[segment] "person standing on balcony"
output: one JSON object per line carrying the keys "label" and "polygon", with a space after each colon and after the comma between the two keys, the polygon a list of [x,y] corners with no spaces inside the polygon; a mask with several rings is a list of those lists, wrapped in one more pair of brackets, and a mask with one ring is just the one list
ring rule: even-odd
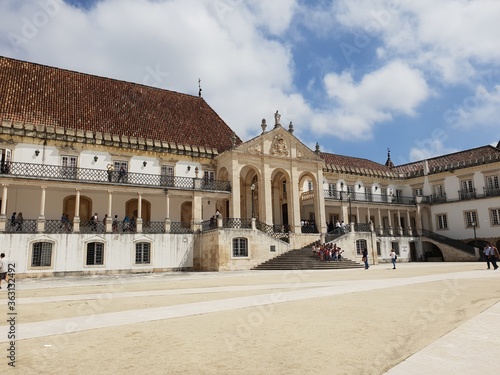
{"label": "person standing on balcony", "polygon": [[97,211],[93,216],[91,222],[91,231],[97,231],[98,220],[99,222]]}
{"label": "person standing on balcony", "polygon": [[16,219],[16,224],[17,228],[15,229],[18,231],[22,231],[23,223],[24,219],[22,213],[23,212],[19,212]]}
{"label": "person standing on balcony", "polygon": [[118,230],[118,215],[115,215],[112,222],[112,230],[113,232],[117,232]]}
{"label": "person standing on balcony", "polygon": [[114,165],[111,163],[110,162],[107,166],[108,181],[111,182],[112,180],[114,168]]}
{"label": "person standing on balcony", "polygon": [[12,228],[14,228],[16,224],[16,214],[18,213],[14,212],[13,213],[11,217],[10,224]]}
{"label": "person standing on balcony", "polygon": [[117,182],[118,182],[122,181],[123,183],[125,176],[126,172],[124,167],[123,165],[120,167],[118,179]]}

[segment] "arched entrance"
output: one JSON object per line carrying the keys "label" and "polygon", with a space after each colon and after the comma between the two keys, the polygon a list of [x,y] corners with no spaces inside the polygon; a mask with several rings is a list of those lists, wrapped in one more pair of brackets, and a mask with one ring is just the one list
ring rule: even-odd
{"label": "arched entrance", "polygon": [[290,202],[288,188],[289,176],[284,171],[278,170],[272,174],[271,189],[272,212],[273,218],[273,224],[276,230],[281,231],[289,231],[289,226],[291,222],[290,213],[292,206],[289,206]]}
{"label": "arched entrance", "polygon": [[181,224],[183,228],[190,228],[192,219],[192,202],[185,202],[181,204]]}
{"label": "arched entrance", "polygon": [[[85,196],[80,196],[80,200],[79,215],[81,221],[83,222],[90,221],[92,214],[92,200]],[[76,195],[68,196],[63,200],[63,213],[67,214],[72,223],[74,219],[75,213]]]}
{"label": "arched entrance", "polygon": [[[127,200],[125,207],[125,212],[127,217],[131,218],[133,217],[138,218],[138,199],[132,199],[128,201]],[[141,203],[142,203],[142,207],[141,218],[142,218],[144,222],[149,222],[151,218],[151,203],[148,201],[143,199]]]}

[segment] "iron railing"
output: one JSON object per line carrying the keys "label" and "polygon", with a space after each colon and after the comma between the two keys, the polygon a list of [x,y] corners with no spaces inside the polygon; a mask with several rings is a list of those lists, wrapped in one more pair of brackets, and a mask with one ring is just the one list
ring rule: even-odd
{"label": "iron railing", "polygon": [[265,223],[260,221],[256,221],[256,229],[270,236],[282,241],[289,243],[289,233],[287,232],[277,232],[274,227]]}
{"label": "iron railing", "polygon": [[15,222],[9,221],[7,221],[5,231],[9,233],[36,233],[37,231],[37,220],[33,219],[24,219],[22,220],[16,220]]}
{"label": "iron railing", "polygon": [[500,196],[500,188],[484,188],[484,195],[485,197],[496,196]]}
{"label": "iron railing", "polygon": [[237,218],[223,218],[223,227],[226,228],[238,229],[242,228],[247,229],[251,229],[252,225],[251,226],[252,220],[253,219]]}
{"label": "iron railing", "polygon": [[[40,179],[58,181],[73,181],[89,183],[100,183],[126,185],[154,187],[158,187],[164,189],[170,188],[191,190],[195,189],[195,184],[196,178],[175,176],[170,176],[130,172],[120,173],[120,171],[109,172],[105,170],[71,167],[55,165],[27,163],[19,162],[12,162],[5,166],[1,172],[0,176],[21,178],[28,179]],[[221,181],[197,179],[201,181],[200,186],[202,190],[217,191],[231,191],[231,186],[229,181]]]}
{"label": "iron railing", "polygon": [[379,203],[395,204],[410,205],[414,205],[416,201],[414,196],[409,197],[401,196],[395,196],[379,194],[374,194],[370,192],[362,192],[348,193],[344,191],[324,190],[324,195],[325,199],[335,200],[347,202],[356,202]]}
{"label": "iron railing", "polygon": [[193,233],[193,231],[189,222],[171,222],[170,229],[170,233],[179,234],[186,234]]}
{"label": "iron railing", "polygon": [[459,240],[452,239],[436,233],[429,230],[423,229],[422,232],[422,237],[426,237],[434,240],[440,243],[448,245],[456,249],[466,252],[470,254],[475,255],[475,251],[474,247],[467,244]]}
{"label": "iron railing", "polygon": [[164,233],[165,231],[165,222],[161,221],[157,222],[150,221],[148,222],[143,222],[143,224],[142,229],[143,233]]}
{"label": "iron railing", "polygon": [[470,190],[466,189],[467,190],[461,190],[458,192],[460,201],[461,200],[468,200],[475,199],[476,197],[476,193],[475,189]]}

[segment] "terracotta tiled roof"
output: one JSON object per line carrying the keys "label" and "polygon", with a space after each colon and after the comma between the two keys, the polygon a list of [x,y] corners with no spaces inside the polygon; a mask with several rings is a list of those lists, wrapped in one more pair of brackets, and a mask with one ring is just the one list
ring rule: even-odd
{"label": "terracotta tiled roof", "polygon": [[[107,133],[162,141],[182,145],[199,146],[216,149],[219,153],[231,148],[233,132],[229,127],[202,98],[147,86],[90,75],[7,58],[0,56],[0,119],[63,127],[69,129]],[[236,143],[240,145],[241,141],[237,136]]]}
{"label": "terracotta tiled roof", "polygon": [[320,152],[320,156],[325,162],[325,168],[330,171],[335,172],[349,173],[382,177],[387,177],[391,178],[396,177],[393,170],[387,166],[365,159],[334,154],[324,153]]}
{"label": "terracotta tiled roof", "polygon": [[[500,161],[500,149],[489,145],[480,147],[428,159],[427,162],[429,170],[429,174],[431,174],[468,167],[476,165]],[[394,170],[397,173],[404,173],[406,177],[410,177],[413,175],[422,175],[424,172],[424,160],[395,167]]]}

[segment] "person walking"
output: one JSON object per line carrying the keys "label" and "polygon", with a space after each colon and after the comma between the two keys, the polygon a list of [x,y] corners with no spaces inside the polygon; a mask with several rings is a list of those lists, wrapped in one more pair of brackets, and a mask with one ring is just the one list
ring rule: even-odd
{"label": "person walking", "polygon": [[[490,262],[492,266],[493,265],[495,271],[498,267],[496,260],[498,254],[498,250],[494,247],[493,247],[491,243],[488,243],[485,247],[483,251],[484,255],[485,255],[487,264],[487,269],[490,269]],[[496,254],[495,255],[495,250],[496,250]]]}
{"label": "person walking", "polygon": [[391,253],[390,254],[391,260],[393,267],[393,269],[396,269],[396,265],[397,255],[394,250],[395,249],[391,249]]}
{"label": "person walking", "polygon": [[364,248],[362,251],[362,259],[364,263],[365,267],[365,269],[369,269],[368,256],[368,252],[367,248]]}
{"label": "person walking", "polygon": [[7,284],[8,285],[7,275],[8,269],[8,261],[5,257],[5,253],[1,253],[0,256],[0,290],[1,288],[1,283],[4,279]]}
{"label": "person walking", "polygon": [[108,181],[111,182],[112,182],[114,169],[114,165],[111,163],[110,162],[107,166]]}

